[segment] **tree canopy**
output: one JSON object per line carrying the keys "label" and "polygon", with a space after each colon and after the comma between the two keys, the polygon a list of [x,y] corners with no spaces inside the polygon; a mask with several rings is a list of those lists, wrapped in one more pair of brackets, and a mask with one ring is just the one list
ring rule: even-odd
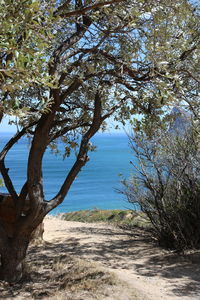
{"label": "tree canopy", "polygon": [[[172,1],[156,0],[109,0],[105,1],[85,0],[58,1],[30,0],[19,2],[7,0],[0,2],[1,31],[0,50],[0,94],[2,115],[4,113],[17,116],[18,132],[7,144],[0,154],[0,168],[6,187],[14,202],[16,215],[15,224],[12,231],[13,247],[19,242],[20,233],[24,232],[23,243],[25,249],[32,231],[42,220],[47,213],[62,202],[75,178],[88,159],[88,152],[91,148],[90,140],[100,128],[104,129],[108,118],[112,115],[115,120],[123,123],[137,113],[143,115],[142,122],[135,121],[135,127],[145,127],[149,129],[155,125],[161,125],[168,107],[178,102],[184,103],[198,115],[199,110],[197,94],[199,85],[198,73],[199,59],[199,12],[195,5],[186,0]],[[46,199],[43,191],[42,164],[43,156],[48,146],[55,149],[58,138],[65,143],[65,156],[69,155],[72,148],[76,148],[77,153],[74,164],[53,199]],[[5,157],[14,144],[26,133],[31,139],[27,170],[27,179],[18,195],[5,164]],[[8,234],[4,228],[0,237],[0,246],[5,244]],[[25,199],[29,197],[29,210],[24,214]]]}
{"label": "tree canopy", "polygon": [[[199,27],[198,10],[187,1],[169,1],[146,1],[106,1],[102,2],[92,1],[28,1],[11,5],[11,1],[2,1],[1,18],[2,37],[1,42],[1,54],[2,97],[5,107],[11,110],[19,108],[18,113],[28,110],[32,118],[33,112],[40,113],[50,105],[53,97],[49,94],[51,89],[67,90],[76,81],[77,86],[76,91],[80,89],[82,94],[86,92],[93,94],[92,87],[101,84],[100,90],[113,99],[112,104],[117,100],[124,103],[121,107],[121,113],[115,118],[122,119],[129,118],[130,105],[133,112],[158,112],[164,105],[177,101],[177,89],[179,93],[178,101],[191,99],[191,93],[188,89],[188,82],[192,87],[194,95],[195,86],[199,85],[198,71],[199,63]],[[12,101],[8,99],[12,93]],[[18,22],[13,22],[14,18]],[[126,101],[121,100],[125,97]]]}

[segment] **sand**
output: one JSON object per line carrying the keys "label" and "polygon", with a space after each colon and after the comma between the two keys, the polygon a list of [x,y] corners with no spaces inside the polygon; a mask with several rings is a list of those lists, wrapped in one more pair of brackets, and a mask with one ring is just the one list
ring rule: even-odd
{"label": "sand", "polygon": [[[136,299],[167,300],[200,300],[200,253],[196,251],[182,255],[161,249],[156,245],[144,231],[137,229],[130,231],[125,231],[115,226],[106,224],[97,223],[86,223],[65,221],[55,217],[46,217],[44,222],[45,226],[44,240],[54,246],[58,256],[61,251],[61,249],[71,256],[89,261],[94,262],[103,267],[109,272],[113,273],[123,282],[128,286],[130,294],[135,291],[141,296]],[[125,300],[123,296],[118,299]],[[131,296],[126,298],[132,299]]]}

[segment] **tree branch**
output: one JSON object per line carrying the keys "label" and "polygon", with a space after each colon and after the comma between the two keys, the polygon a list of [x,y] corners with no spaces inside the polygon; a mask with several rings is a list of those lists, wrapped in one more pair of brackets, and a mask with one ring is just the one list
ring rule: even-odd
{"label": "tree branch", "polygon": [[70,95],[70,94],[76,90],[81,86],[82,82],[79,78],[76,78],[72,84],[67,88],[67,90],[62,93],[60,97],[62,99],[62,103],[64,101],[66,97]]}
{"label": "tree branch", "polygon": [[122,3],[120,2],[124,2],[127,0],[110,0],[112,1],[107,1],[94,3],[94,4],[83,8],[68,12],[63,12],[63,11],[68,3],[66,3],[61,6],[54,12],[54,16],[58,16],[67,18],[72,16],[76,16],[83,15],[87,12],[89,11],[98,9],[102,7],[109,6],[113,4]]}
{"label": "tree branch", "polygon": [[188,74],[189,76],[200,84],[200,79],[193,75],[189,70],[183,69],[179,69],[180,74],[182,72],[183,72]]}
{"label": "tree branch", "polygon": [[122,73],[126,73],[132,78],[136,81],[149,81],[150,79],[150,68],[147,68],[146,73],[139,77],[138,74],[142,73],[135,69],[135,70],[130,67],[125,63],[117,59],[117,58],[103,50],[92,48],[88,49],[84,49],[83,47],[82,52],[87,53],[100,54],[106,58],[109,61],[113,63],[117,66],[121,68],[120,72]]}
{"label": "tree branch", "polygon": [[0,168],[3,179],[6,187],[9,192],[10,196],[11,195],[14,202],[15,204],[18,199],[18,196],[16,191],[13,185],[9,175],[8,174],[9,169],[5,167],[4,159],[0,161]]}
{"label": "tree branch", "polygon": [[87,122],[85,122],[81,124],[78,124],[70,126],[65,127],[62,129],[58,131],[53,135],[51,136],[50,141],[51,142],[52,142],[56,139],[62,136],[68,132],[72,130],[74,130],[81,127],[86,127],[91,126],[91,124]]}
{"label": "tree branch", "polygon": [[12,183],[12,181],[8,173],[9,169],[8,170],[5,166],[5,162],[4,161],[7,154],[14,144],[16,144],[19,139],[24,135],[25,135],[28,129],[36,124],[38,122],[34,122],[29,125],[25,127],[13,137],[10,139],[3,149],[0,154],[0,170],[4,180],[4,182],[8,191],[12,197],[15,203],[19,198],[15,189]]}
{"label": "tree branch", "polygon": [[187,58],[193,51],[197,49],[197,48],[200,43],[199,41],[196,45],[195,45],[190,49],[186,50],[180,55],[179,59],[182,61],[184,61],[186,58],[187,60]]}
{"label": "tree branch", "polygon": [[53,199],[48,202],[47,201],[46,212],[47,213],[57,206],[61,203],[62,203],[72,184],[77,175],[88,160],[87,151],[88,153],[88,145],[89,141],[93,135],[97,132],[101,125],[103,121],[102,117],[101,116],[102,107],[101,102],[99,91],[97,91],[95,97],[93,120],[91,125],[89,129],[84,135],[81,142],[78,155],[76,160],[65,180],[58,193]]}
{"label": "tree branch", "polygon": [[38,209],[42,209],[42,206],[39,205],[39,203],[43,203],[44,197],[43,191],[42,176],[42,161],[45,150],[48,143],[49,135],[50,130],[57,110],[62,102],[59,96],[59,90],[53,89],[51,93],[54,99],[54,103],[51,107],[50,113],[43,114],[37,124],[34,134],[34,136],[29,154],[28,161],[27,181],[29,200],[30,198],[30,214],[35,216],[39,213]]}
{"label": "tree branch", "polygon": [[[78,25],[77,30],[76,32],[75,32],[68,38],[64,41],[62,43],[54,52],[52,56],[53,58],[53,63],[51,63],[49,72],[51,76],[52,75],[53,75],[55,71],[57,66],[60,62],[62,54],[80,40],[84,35],[92,23],[92,19],[88,16],[84,16],[83,19],[83,23]],[[68,57],[64,57],[65,60]],[[71,55],[70,52],[69,55]]]}

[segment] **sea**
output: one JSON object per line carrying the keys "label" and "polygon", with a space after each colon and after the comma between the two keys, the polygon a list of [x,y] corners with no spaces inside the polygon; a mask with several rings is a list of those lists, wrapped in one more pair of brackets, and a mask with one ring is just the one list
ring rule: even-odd
{"label": "sea", "polygon": [[[54,214],[90,209],[128,209],[133,208],[124,195],[117,191],[123,189],[120,181],[124,178],[128,178],[132,171],[132,166],[130,162],[134,160],[134,156],[128,144],[128,136],[124,133],[98,133],[92,140],[93,145],[97,146],[96,151],[89,153],[90,160],[82,169],[75,180],[63,203],[50,213]],[[45,199],[50,200],[56,195],[69,170],[73,163],[75,158],[74,154],[64,159],[62,151],[57,155],[51,153],[50,149],[47,149],[43,162],[43,171]],[[18,193],[26,179],[28,152],[30,148],[30,142],[24,137],[11,149],[6,158],[6,167],[9,168],[9,173],[13,181],[15,188]],[[1,133],[0,138],[0,148],[2,148],[12,135],[11,133]],[[4,186],[0,190],[2,192],[7,192]]]}

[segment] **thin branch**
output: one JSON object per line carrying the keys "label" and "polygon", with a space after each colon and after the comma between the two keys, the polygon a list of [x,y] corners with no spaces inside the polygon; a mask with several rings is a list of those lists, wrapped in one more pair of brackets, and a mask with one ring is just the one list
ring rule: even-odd
{"label": "thin branch", "polygon": [[[81,61],[82,59],[85,55],[86,54],[81,54],[77,60],[70,65],[69,65],[65,71],[66,72],[61,73],[61,75],[59,81],[59,86],[62,85],[64,80],[65,80],[66,76],[68,76],[74,69],[74,67],[77,67],[81,65]],[[65,55],[63,59],[65,60]]]}
{"label": "thin branch", "polygon": [[78,16],[83,15],[87,12],[89,11],[98,9],[102,7],[109,6],[113,4],[122,3],[120,2],[124,2],[127,0],[110,0],[112,1],[107,1],[94,3],[94,4],[83,8],[68,12],[63,12],[64,8],[65,10],[66,3],[61,6],[54,12],[54,16],[58,16],[67,18],[73,16]]}
{"label": "thin branch", "polygon": [[139,77],[139,76],[137,75],[141,73],[137,70],[130,67],[125,63],[121,61],[112,55],[103,50],[92,48],[88,49],[84,49],[83,47],[82,52],[87,53],[100,54],[106,58],[109,61],[113,63],[117,66],[121,68],[121,73],[126,73],[132,78],[136,81],[149,81],[150,79],[150,68],[147,69],[145,74]]}
{"label": "thin branch", "polygon": [[[80,40],[84,35],[92,23],[92,19],[88,16],[86,17],[87,16],[83,17],[83,24],[79,24],[79,25],[76,32],[74,32],[71,36],[61,43],[61,44],[54,52],[52,56],[53,58],[53,63],[50,64],[50,68],[49,71],[50,75],[53,75],[55,71],[58,64],[60,63],[62,54]],[[70,53],[67,55],[71,55]],[[66,57],[63,58],[66,59]]]}
{"label": "thin branch", "polygon": [[196,77],[188,70],[184,69],[180,69],[179,71],[180,73],[183,72],[188,74],[189,76],[200,84],[200,79]]}
{"label": "thin branch", "polygon": [[193,51],[197,49],[197,45],[198,46],[200,42],[197,43],[197,44],[192,47],[192,48],[185,51],[180,55],[179,59],[182,61],[183,61],[188,58],[188,57]]}
{"label": "thin branch", "polygon": [[82,82],[79,78],[76,78],[73,82],[67,89],[67,90],[62,93],[60,97],[62,101],[63,102],[67,96],[68,96],[73,92],[79,88],[81,86]]}
{"label": "thin branch", "polygon": [[120,102],[120,103],[112,107],[109,112],[105,114],[105,115],[101,117],[103,121],[110,117],[117,109],[119,109],[126,100],[130,98],[127,96],[125,96]]}
{"label": "thin branch", "polygon": [[26,134],[28,129],[31,127],[32,127],[37,124],[37,121],[34,122],[25,127],[20,131],[16,133],[16,135],[11,138],[0,153],[0,161],[4,159],[8,152],[13,146],[15,144],[19,141],[20,138]]}
{"label": "thin branch", "polygon": [[7,189],[15,202],[19,199],[19,198],[15,189],[12,183],[12,181],[8,173],[9,169],[6,168],[4,160],[8,152],[13,146],[15,144],[16,144],[19,139],[24,135],[25,135],[28,129],[36,124],[38,122],[34,122],[29,125],[25,127],[13,137],[10,139],[3,149],[0,154],[0,170],[2,175]]}
{"label": "thin branch", "polygon": [[51,136],[50,141],[51,142],[52,142],[61,136],[62,136],[70,131],[74,130],[81,127],[86,127],[91,126],[91,124],[87,122],[85,122],[85,123],[73,125],[74,126],[67,126],[62,129],[58,131],[53,135]]}
{"label": "thin branch", "polygon": [[3,179],[6,187],[15,203],[18,199],[18,195],[12,183],[12,181],[8,173],[9,171],[9,169],[5,167],[4,158],[1,162],[0,160],[0,168]]}

